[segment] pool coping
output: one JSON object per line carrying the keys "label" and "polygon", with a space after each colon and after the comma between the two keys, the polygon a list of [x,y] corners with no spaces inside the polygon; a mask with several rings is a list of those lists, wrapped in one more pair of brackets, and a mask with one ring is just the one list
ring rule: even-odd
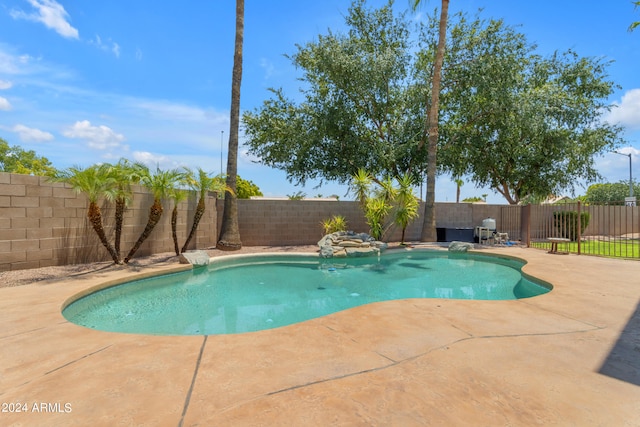
{"label": "pool coping", "polygon": [[[356,259],[367,259],[371,256],[324,258],[319,258],[317,254],[302,252],[295,253],[269,252],[260,252],[262,253],[237,254],[221,257],[211,257],[207,265],[194,266],[190,264],[182,265],[162,271],[151,271],[137,274],[131,277],[107,281],[87,288],[67,298],[63,303],[60,310],[63,317],[75,324],[64,315],[64,310],[76,301],[103,290],[149,279],[201,269],[205,269],[225,262],[248,259],[254,259],[259,262],[261,258],[276,258],[294,257],[325,261],[329,263],[333,260],[340,262]],[[527,264],[526,260],[511,256],[486,253],[472,250],[452,254],[456,256],[475,255],[482,261],[482,257],[490,263],[492,259],[513,261],[523,265],[518,268],[521,276],[544,288],[549,292],[553,290],[553,285],[526,273],[521,269]],[[448,255],[453,253],[427,247],[419,247],[417,248],[407,248],[402,252],[439,252]],[[214,333],[200,334],[175,334],[158,332],[154,333],[141,333],[140,334],[167,336],[186,335],[190,336],[219,335]],[[391,252],[384,252],[376,256],[379,259]],[[109,329],[94,328],[92,329],[109,332]],[[258,330],[244,332],[258,332],[272,328],[267,328]],[[467,298],[471,300],[478,301],[485,299]],[[389,300],[381,300],[367,303],[384,302]],[[270,260],[260,264],[266,264],[274,261]],[[394,250],[390,253],[398,253],[400,250]],[[539,295],[523,297],[530,298]],[[393,298],[402,300],[408,298]],[[303,321],[311,320],[317,317],[314,317]],[[135,332],[119,332],[123,333],[137,333]],[[235,263],[232,267],[239,267]],[[319,317],[334,314],[330,313]],[[84,325],[76,323],[80,327]]]}
{"label": "pool coping", "polygon": [[[130,272],[116,271],[92,274],[86,278],[0,289],[0,402],[28,402],[28,412],[0,412],[0,425],[103,425],[126,424],[175,425],[332,425],[484,425],[507,424],[640,425],[640,367],[633,343],[640,339],[640,286],[636,285],[640,263],[572,255],[560,257],[536,249],[512,248],[484,248],[478,252],[525,259],[524,273],[554,284],[552,292],[529,299],[505,301],[429,300],[414,299],[374,303],[286,327],[235,335],[169,337],[99,332],[68,323],[59,312],[63,301],[81,291],[99,284],[132,276]],[[173,270],[175,266],[153,268],[143,274]]]}

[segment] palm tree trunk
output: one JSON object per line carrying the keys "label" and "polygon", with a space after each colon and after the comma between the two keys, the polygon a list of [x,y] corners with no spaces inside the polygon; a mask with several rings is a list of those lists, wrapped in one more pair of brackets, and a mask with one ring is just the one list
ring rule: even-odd
{"label": "palm tree trunk", "polygon": [[181,252],[185,252],[187,249],[190,242],[195,235],[197,230],[197,228],[201,219],[204,214],[206,206],[204,199],[201,198],[199,201],[194,214],[194,218],[191,230],[182,248]]}
{"label": "palm tree trunk", "polygon": [[236,0],[236,29],[232,81],[229,142],[228,153],[226,186],[233,191],[227,193],[224,202],[224,207],[221,231],[216,247],[222,250],[239,250],[242,246],[239,230],[236,192],[237,168],[238,138],[240,110],[240,94],[242,75],[243,45],[244,19],[244,0]]}
{"label": "palm tree trunk", "polygon": [[449,0],[442,0],[441,12],[439,26],[439,35],[432,80],[431,101],[428,113],[428,119],[427,123],[429,127],[428,132],[427,161],[427,191],[423,219],[423,224],[421,236],[421,241],[433,242],[437,240],[436,227],[435,196],[435,184],[437,164],[438,123],[439,115],[439,100],[441,80],[441,74],[445,48],[447,23]]}
{"label": "palm tree trunk", "polygon": [[89,206],[88,215],[89,220],[91,223],[94,230],[97,234],[101,242],[108,251],[112,258],[115,264],[121,264],[118,256],[115,250],[111,245],[108,240],[105,233],[102,220],[101,211],[99,207],[95,202],[91,202]]}
{"label": "palm tree trunk", "polygon": [[149,214],[147,225],[134,245],[131,249],[127,256],[124,260],[124,263],[128,263],[129,261],[137,251],[142,244],[149,236],[158,222],[161,218],[163,212],[163,208],[160,200],[156,199],[150,209]]}
{"label": "palm tree trunk", "polygon": [[115,205],[115,235],[114,248],[117,255],[118,259],[120,259],[120,255],[121,239],[122,229],[124,218],[124,213],[126,201],[123,197],[117,197]]}
{"label": "palm tree trunk", "polygon": [[178,247],[177,228],[178,207],[177,203],[176,203],[172,212],[171,220],[172,236],[174,244],[174,250],[177,256],[180,255],[179,246]]}

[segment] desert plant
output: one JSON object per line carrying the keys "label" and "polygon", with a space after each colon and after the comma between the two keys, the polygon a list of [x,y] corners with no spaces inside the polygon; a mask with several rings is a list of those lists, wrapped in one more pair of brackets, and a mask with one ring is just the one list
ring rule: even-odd
{"label": "desert plant", "polygon": [[365,217],[370,229],[370,233],[373,238],[377,240],[381,240],[384,234],[386,228],[385,225],[385,221],[392,207],[384,198],[370,198],[366,200],[365,213]]}
{"label": "desert plant", "polygon": [[76,193],[84,193],[87,197],[89,202],[88,215],[89,220],[94,230],[97,234],[102,244],[106,248],[115,264],[121,264],[118,254],[107,238],[104,228],[102,215],[100,207],[98,203],[114,185],[114,178],[109,176],[105,168],[98,166],[91,166],[84,169],[77,167],[71,167],[55,174],[52,180],[69,184]]}
{"label": "desert plant", "polygon": [[401,240],[401,244],[404,244],[404,241],[406,228],[410,222],[414,220],[419,214],[419,202],[413,191],[414,180],[410,175],[406,174],[396,179],[397,180],[399,187],[396,191],[395,196],[395,201],[394,222],[402,228]]}
{"label": "desert plant", "polygon": [[192,170],[186,169],[186,182],[197,194],[199,198],[190,232],[180,252],[187,251],[188,246],[195,235],[200,221],[205,211],[205,202],[206,196],[209,191],[214,191],[220,193],[228,192],[233,194],[233,190],[227,186],[222,176],[212,176],[199,167],[196,175]]}
{"label": "desert plant", "polygon": [[323,228],[324,235],[330,234],[336,232],[343,231],[347,231],[347,222],[345,218],[341,215],[333,215],[331,218],[321,221],[321,225]]}
{"label": "desert plant", "polygon": [[131,202],[133,195],[131,184],[135,184],[139,182],[146,167],[140,163],[132,163],[126,159],[121,159],[117,164],[113,165],[109,164],[105,164],[101,166],[109,177],[113,179],[113,186],[107,190],[106,195],[107,199],[115,201],[115,235],[114,246],[118,259],[120,258],[121,238],[124,219],[124,215],[126,208]]}
{"label": "desert plant", "polygon": [[169,197],[174,188],[180,181],[184,179],[184,174],[175,169],[167,171],[162,171],[158,167],[153,175],[146,168],[141,179],[142,184],[153,194],[154,201],[150,209],[147,223],[145,228],[124,260],[127,264],[143,243],[149,236],[161,218],[163,211],[162,201]]}

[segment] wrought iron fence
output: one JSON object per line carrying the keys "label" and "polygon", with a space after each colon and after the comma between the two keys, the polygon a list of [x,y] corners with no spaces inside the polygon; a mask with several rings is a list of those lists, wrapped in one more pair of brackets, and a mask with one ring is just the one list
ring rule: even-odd
{"label": "wrought iron fence", "polygon": [[556,240],[558,252],[636,259],[640,259],[640,207],[634,206],[625,206],[623,202],[619,204],[608,204],[604,205],[586,204],[579,203],[574,203],[547,205],[530,205],[526,207],[523,216],[526,223],[522,226],[527,228],[527,244],[531,247],[550,250],[552,245],[550,238]]}

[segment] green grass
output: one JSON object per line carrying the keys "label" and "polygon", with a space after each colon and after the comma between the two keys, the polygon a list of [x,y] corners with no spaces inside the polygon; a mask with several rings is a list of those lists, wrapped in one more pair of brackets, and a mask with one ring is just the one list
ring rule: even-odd
{"label": "green grass", "polygon": [[[581,241],[580,250],[580,254],[619,258],[640,258],[640,241],[634,240],[611,240],[607,241],[591,240]],[[578,253],[578,242],[571,242],[567,243],[558,243],[558,251],[563,252]],[[531,247],[549,250],[551,247],[551,242],[532,242]]]}

